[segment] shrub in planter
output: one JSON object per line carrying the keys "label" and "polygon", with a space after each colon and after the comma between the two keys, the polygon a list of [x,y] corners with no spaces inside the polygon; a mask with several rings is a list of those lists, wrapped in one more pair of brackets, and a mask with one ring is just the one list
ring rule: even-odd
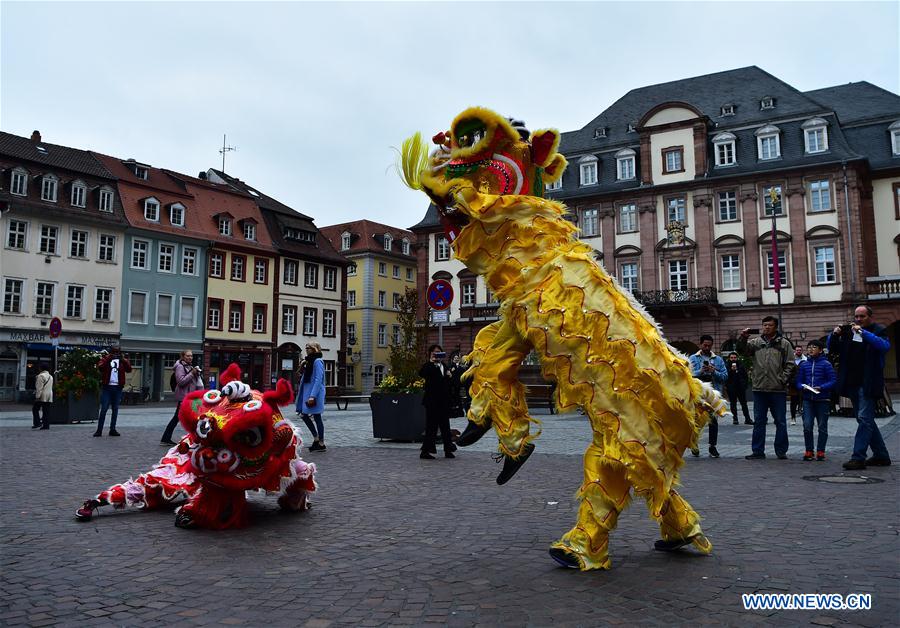
{"label": "shrub in planter", "polygon": [[100,374],[97,365],[100,359],[100,353],[77,348],[62,355],[54,383],[54,402],[50,409],[50,423],[69,423],[75,421],[91,421],[97,419],[99,408]]}

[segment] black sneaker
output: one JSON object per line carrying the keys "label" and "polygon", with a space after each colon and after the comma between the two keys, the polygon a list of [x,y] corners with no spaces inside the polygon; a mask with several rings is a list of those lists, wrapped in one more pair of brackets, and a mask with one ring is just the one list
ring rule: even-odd
{"label": "black sneaker", "polygon": [[754,421],[747,419],[745,419],[744,422],[745,425],[754,425]]}
{"label": "black sneaker", "polygon": [[733,425],[739,425],[739,421],[736,419],[733,420]]}
{"label": "black sneaker", "polygon": [[776,455],[777,459],[781,460],[785,460],[789,458],[788,457],[786,453],[776,453]]}
{"label": "black sneaker", "polygon": [[700,454],[699,449],[695,448],[692,448],[691,451],[692,456],[697,457],[699,457]]}
{"label": "black sneaker", "polygon": [[161,439],[160,444],[166,446],[174,446],[178,443],[176,443],[171,440],[162,440]]}
{"label": "black sneaker", "polygon": [[710,446],[709,451],[709,453],[710,457],[714,458],[718,458],[721,456],[720,455],[715,446]]}
{"label": "black sneaker", "polygon": [[747,460],[761,460],[766,459],[766,455],[763,453],[757,454],[759,453],[753,453],[744,457]]}
{"label": "black sneaker", "polygon": [[93,434],[93,437],[101,437],[103,436],[102,432],[98,431]]}
{"label": "black sneaker", "polygon": [[690,545],[695,537],[694,536],[685,539],[663,540],[657,540],[654,544],[654,549],[658,551],[675,551],[688,545]]}
{"label": "black sneaker", "polygon": [[425,459],[434,460],[435,456],[425,451],[421,451],[420,454],[420,459]]}
{"label": "black sneaker", "polygon": [[97,499],[91,499],[84,502],[81,508],[76,511],[75,516],[76,520],[81,521],[89,521],[93,515],[93,511],[99,508],[101,504]]}
{"label": "black sneaker", "polygon": [[842,464],[844,469],[849,470],[865,470],[867,465],[866,461],[854,459],[852,459]]}
{"label": "black sneaker", "polygon": [[115,430],[113,429],[109,431],[109,436],[113,437],[117,437],[122,435],[121,434]]}
{"label": "black sneaker", "polygon": [[453,452],[449,451],[445,451],[444,456],[446,458],[452,459],[455,458],[455,454]]}
{"label": "black sneaker", "polygon": [[31,429],[38,429],[42,426],[39,424],[37,425],[33,425]]}
{"label": "black sneaker", "polygon": [[314,443],[307,449],[312,452],[316,451],[320,451],[324,448],[319,441],[314,441]]}
{"label": "black sneaker", "polygon": [[550,556],[561,566],[566,568],[579,569],[580,567],[580,563],[574,553],[565,549],[558,547],[550,547],[549,552]]}
{"label": "black sneaker", "polygon": [[523,453],[517,460],[501,453],[501,458],[504,462],[503,469],[496,479],[497,485],[502,485],[509,481],[527,460],[535,449],[534,443],[528,443],[525,447]]}
{"label": "black sneaker", "polygon": [[483,426],[477,424],[469,420],[466,427],[455,443],[461,447],[465,447],[473,444],[479,440],[492,426],[492,422],[490,418],[486,418]]}
{"label": "black sneaker", "polygon": [[865,465],[870,466],[891,466],[891,462],[890,458],[877,458],[873,456],[865,460]]}

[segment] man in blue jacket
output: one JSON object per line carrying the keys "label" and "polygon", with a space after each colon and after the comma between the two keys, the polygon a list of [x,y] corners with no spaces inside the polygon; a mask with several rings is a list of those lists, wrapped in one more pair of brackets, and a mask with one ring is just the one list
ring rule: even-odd
{"label": "man in blue jacket", "polygon": [[[854,310],[854,324],[835,327],[828,337],[827,344],[830,354],[840,354],[837,388],[841,395],[851,399],[858,423],[852,458],[842,466],[849,470],[860,470],[870,466],[889,466],[891,462],[889,453],[874,418],[876,400],[883,396],[884,386],[883,372],[886,354],[890,348],[890,343],[886,337],[885,328],[872,320],[872,309],[862,304]],[[870,446],[873,454],[871,458],[866,459],[867,450]]]}
{"label": "man in blue jacket", "polygon": [[[709,383],[721,394],[723,386],[727,379],[728,375],[724,361],[721,356],[712,353],[713,337],[705,334],[700,337],[700,350],[688,358],[692,374],[696,378]],[[713,458],[719,458],[717,447],[718,424],[716,415],[710,411],[709,432],[709,455]],[[693,456],[699,456],[699,450],[693,447],[692,452]]]}
{"label": "man in blue jacket", "polygon": [[[821,354],[825,344],[818,340],[811,340],[807,346],[808,358],[799,364],[795,380],[795,387],[803,399],[802,414],[805,448],[804,461],[824,461],[828,432],[827,426],[831,405],[830,394],[836,383],[837,378],[831,363]],[[814,419],[818,425],[818,438],[814,457],[813,450],[813,425]]]}

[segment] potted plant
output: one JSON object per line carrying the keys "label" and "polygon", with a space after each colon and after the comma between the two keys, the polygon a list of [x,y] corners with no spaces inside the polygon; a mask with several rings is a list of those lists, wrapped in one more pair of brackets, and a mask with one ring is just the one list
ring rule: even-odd
{"label": "potted plant", "polygon": [[421,359],[422,333],[416,326],[416,316],[418,305],[418,292],[408,287],[398,302],[398,321],[400,328],[400,342],[390,346],[390,372],[382,381],[370,397],[374,438],[414,441],[421,441],[425,427],[425,413],[422,401],[424,382],[418,375]]}
{"label": "potted plant", "polygon": [[77,348],[63,355],[54,378],[54,402],[50,407],[50,422],[56,424],[97,420],[99,409],[100,375],[97,365],[101,355],[81,348]]}

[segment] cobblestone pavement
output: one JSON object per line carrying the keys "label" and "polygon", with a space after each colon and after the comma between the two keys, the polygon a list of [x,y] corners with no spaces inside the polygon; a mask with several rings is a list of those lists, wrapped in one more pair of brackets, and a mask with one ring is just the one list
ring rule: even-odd
{"label": "cobblestone pavement", "polygon": [[[683,494],[704,517],[704,528],[716,547],[712,556],[653,552],[657,531],[640,499],[624,513],[611,539],[612,571],[582,573],[557,567],[547,554],[547,546],[574,523],[582,453],[590,434],[584,416],[547,416],[537,451],[509,485],[496,486],[490,434],[454,459],[419,460],[416,444],[380,442],[371,437],[371,416],[363,405],[350,410],[326,413],[328,452],[305,455],[319,465],[320,490],[311,512],[294,516],[277,513],[274,497],[252,495],[253,526],[224,533],[175,529],[172,512],[110,512],[82,525],[72,520],[75,507],[99,490],[150,467],[163,452],[157,441],[171,409],[130,407],[119,418],[120,438],[91,438],[95,425],[52,426],[51,431],[31,431],[28,411],[0,412],[0,625],[155,625],[339,626],[414,625],[557,626],[721,624],[897,625],[900,614],[900,551],[897,466],[843,474],[841,467],[856,424],[852,419],[831,418],[828,462],[806,464],[798,459],[799,427],[791,427],[792,459],[747,462],[750,427],[721,425],[719,460],[689,457],[682,476]],[[872,593],[870,611],[743,611],[740,595],[753,592],[790,593]],[[900,418],[879,420],[895,460],[900,461]],[[808,476],[870,477],[881,483],[856,484],[809,481]]]}

